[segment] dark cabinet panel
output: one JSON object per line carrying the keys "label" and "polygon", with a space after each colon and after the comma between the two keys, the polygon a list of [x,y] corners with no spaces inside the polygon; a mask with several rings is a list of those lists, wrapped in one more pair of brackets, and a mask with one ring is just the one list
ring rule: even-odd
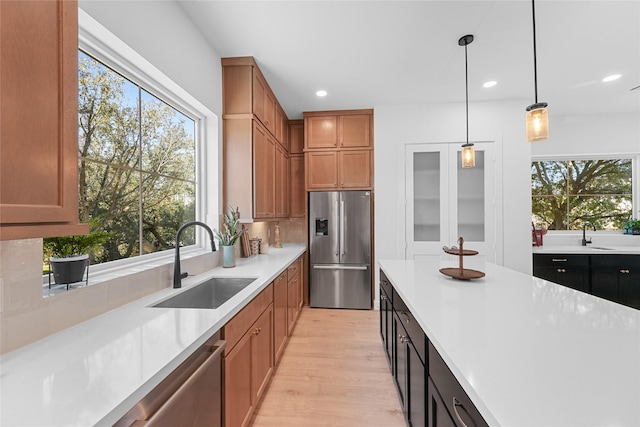
{"label": "dark cabinet panel", "polygon": [[534,276],[584,292],[591,293],[590,278],[589,255],[550,255],[534,254]]}
{"label": "dark cabinet panel", "polygon": [[640,256],[632,255],[599,255],[591,257],[591,269],[592,290],[594,295],[635,308],[640,309]]}
{"label": "dark cabinet panel", "polygon": [[446,406],[430,378],[428,380],[427,396],[428,402],[428,427],[456,427],[455,423],[448,412]]}

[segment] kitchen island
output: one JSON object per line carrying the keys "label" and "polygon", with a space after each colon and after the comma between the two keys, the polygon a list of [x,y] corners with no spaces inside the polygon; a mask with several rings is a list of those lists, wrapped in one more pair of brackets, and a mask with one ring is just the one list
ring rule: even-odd
{"label": "kitchen island", "polygon": [[[0,426],[111,426],[210,337],[222,327],[305,251],[304,245],[287,244],[281,249],[271,249],[268,255],[259,255],[239,260],[235,268],[217,268],[205,273],[183,280],[183,289],[168,288],[139,299],[107,313],[2,356],[0,367]],[[148,306],[194,286],[212,277],[251,277],[257,279],[217,309],[152,308]]]}
{"label": "kitchen island", "polygon": [[640,311],[537,278],[489,263],[473,266],[486,273],[484,278],[472,281],[457,281],[439,273],[440,267],[457,267],[457,257],[446,260],[436,257],[429,261],[381,260],[379,265],[428,338],[489,426],[640,426]]}

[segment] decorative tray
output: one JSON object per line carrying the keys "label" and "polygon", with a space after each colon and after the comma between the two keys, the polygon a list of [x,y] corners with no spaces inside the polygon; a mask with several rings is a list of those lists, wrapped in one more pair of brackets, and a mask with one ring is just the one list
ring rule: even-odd
{"label": "decorative tray", "polygon": [[461,236],[458,241],[459,248],[451,248],[443,247],[443,251],[448,254],[459,256],[459,268],[442,268],[438,271],[445,275],[460,280],[468,280],[481,278],[485,276],[485,273],[477,270],[469,269],[465,269],[463,266],[463,257],[477,255],[479,251],[471,250],[466,250],[463,248],[464,240]]}

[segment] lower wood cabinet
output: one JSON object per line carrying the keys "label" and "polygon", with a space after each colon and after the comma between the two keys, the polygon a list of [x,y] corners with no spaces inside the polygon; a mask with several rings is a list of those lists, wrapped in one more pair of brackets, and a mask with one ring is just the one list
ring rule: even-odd
{"label": "lower wood cabinet", "polygon": [[223,360],[224,405],[223,419],[225,427],[242,427],[248,425],[255,408],[265,391],[272,374],[274,366],[273,344],[273,285],[271,284],[264,290],[223,327],[222,334],[223,339],[227,340],[227,350],[224,355]]}
{"label": "lower wood cabinet", "polygon": [[278,276],[274,282],[274,352],[275,364],[277,365],[280,360],[285,347],[286,347],[289,327],[288,318],[288,284],[286,271]]}
{"label": "lower wood cabinet", "polygon": [[302,256],[288,267],[287,272],[288,301],[287,305],[288,309],[287,311],[288,315],[288,334],[291,334],[301,310],[303,303],[302,276]]}

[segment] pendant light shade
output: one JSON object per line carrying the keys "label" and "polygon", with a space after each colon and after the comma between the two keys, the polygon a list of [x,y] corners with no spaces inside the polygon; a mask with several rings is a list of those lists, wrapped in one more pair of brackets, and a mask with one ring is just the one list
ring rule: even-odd
{"label": "pendant light shade", "polygon": [[536,42],[535,8],[535,0],[532,0],[533,35],[534,70],[535,103],[526,108],[526,136],[528,142],[534,142],[548,139],[549,135],[549,129],[547,103],[543,102],[538,102],[537,85],[537,65]]}
{"label": "pendant light shade", "polygon": [[468,78],[467,55],[467,45],[474,41],[474,35],[465,35],[458,40],[458,46],[465,46],[465,86],[466,100],[465,104],[466,108],[466,143],[462,145],[461,162],[463,168],[468,168],[475,167],[475,153],[474,144],[469,142],[468,107]]}

